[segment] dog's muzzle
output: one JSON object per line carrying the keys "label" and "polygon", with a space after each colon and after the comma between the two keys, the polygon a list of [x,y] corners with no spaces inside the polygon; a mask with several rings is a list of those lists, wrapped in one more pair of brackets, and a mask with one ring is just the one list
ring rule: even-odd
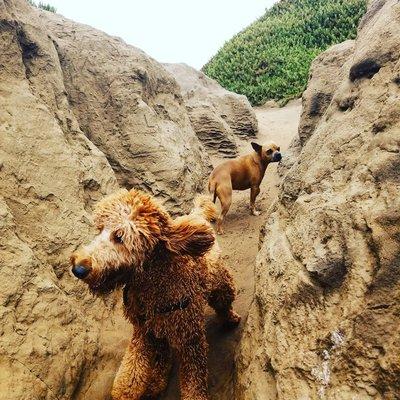
{"label": "dog's muzzle", "polygon": [[90,267],[89,267],[82,265],[74,265],[72,268],[72,272],[76,278],[77,277],[79,279],[83,279],[88,276],[88,275],[90,272]]}
{"label": "dog's muzzle", "polygon": [[281,161],[282,157],[281,153],[279,152],[275,152],[273,156],[273,162],[277,162]]}

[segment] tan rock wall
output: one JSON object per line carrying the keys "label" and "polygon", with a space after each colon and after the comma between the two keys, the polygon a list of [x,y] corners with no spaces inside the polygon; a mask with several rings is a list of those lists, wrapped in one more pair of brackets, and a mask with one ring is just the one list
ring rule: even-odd
{"label": "tan rock wall", "polygon": [[258,126],[255,114],[249,102],[245,96],[230,92],[221,87],[217,82],[211,79],[201,72],[185,64],[164,64],[164,67],[174,76],[180,87],[184,101],[194,130],[201,141],[211,153],[218,153],[225,157],[233,157],[237,156],[237,146],[235,137],[237,136],[246,138],[255,136],[258,130]]}
{"label": "tan rock wall", "polygon": [[[330,93],[335,77],[344,77],[335,86],[328,106],[313,122],[297,158],[282,182],[279,198],[270,210],[257,260],[255,297],[238,357],[237,384],[237,399],[395,399],[400,397],[399,375],[400,371],[399,345],[400,307],[399,259],[400,245],[400,107],[399,75],[400,71],[400,4],[393,0],[370,2],[370,11],[361,25],[352,56],[343,64],[320,65],[315,61],[313,71],[319,70],[317,76],[312,75],[306,94],[301,128],[312,121],[309,92]],[[332,50],[318,59],[329,60]]]}
{"label": "tan rock wall", "polygon": [[107,399],[113,378],[130,335],[130,326],[123,320],[117,297],[98,299],[89,294],[86,288],[69,275],[69,254],[93,233],[89,215],[93,202],[122,185],[129,187],[134,185],[161,197],[172,212],[181,212],[188,207],[195,191],[203,188],[209,161],[191,126],[176,82],[161,66],[142,52],[96,30],[69,21],[60,16],[34,9],[24,0],[0,1],[0,282],[0,398],[9,400],[28,399]]}

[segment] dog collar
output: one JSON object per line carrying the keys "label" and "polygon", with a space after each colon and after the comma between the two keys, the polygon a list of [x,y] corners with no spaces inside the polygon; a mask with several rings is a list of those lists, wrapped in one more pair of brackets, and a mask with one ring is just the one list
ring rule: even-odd
{"label": "dog collar", "polygon": [[189,306],[190,302],[190,298],[186,297],[185,297],[176,303],[168,305],[164,307],[159,307],[157,311],[158,311],[159,314],[163,314],[171,312],[178,310],[183,310],[187,308]]}

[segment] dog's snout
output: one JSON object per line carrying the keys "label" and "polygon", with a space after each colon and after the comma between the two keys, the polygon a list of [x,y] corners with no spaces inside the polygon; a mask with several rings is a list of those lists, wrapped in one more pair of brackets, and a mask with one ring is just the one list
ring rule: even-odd
{"label": "dog's snout", "polygon": [[91,264],[91,259],[85,255],[78,252],[77,252],[72,255],[70,259],[72,266],[72,271],[73,275],[79,279],[83,279],[87,277],[92,269]]}
{"label": "dog's snout", "polygon": [[273,157],[273,161],[277,162],[281,161],[282,157],[281,153],[279,152],[275,152]]}
{"label": "dog's snout", "polygon": [[72,268],[72,272],[76,278],[77,277],[79,279],[83,279],[88,276],[89,273],[91,269],[90,267],[83,265],[81,265],[77,264],[79,265],[74,265]]}

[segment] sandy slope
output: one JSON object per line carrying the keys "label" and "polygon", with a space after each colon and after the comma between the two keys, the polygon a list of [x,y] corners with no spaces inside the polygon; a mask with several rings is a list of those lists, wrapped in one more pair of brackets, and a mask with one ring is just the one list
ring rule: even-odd
{"label": "sandy slope", "polygon": [[[276,172],[276,165],[271,165],[267,170],[258,199],[257,204],[262,213],[259,217],[251,216],[249,210],[249,191],[234,192],[232,205],[224,224],[225,234],[218,237],[223,253],[226,264],[232,271],[238,290],[238,295],[235,307],[245,320],[253,294],[254,279],[253,272],[258,246],[259,231],[267,215],[268,209],[275,198],[279,181]],[[225,400],[233,398],[231,391],[231,380],[233,369],[234,352],[242,331],[243,323],[240,328],[231,333],[222,333],[211,313],[208,322],[208,335],[210,346],[209,358],[210,374],[210,392],[213,400],[221,399]],[[279,144],[284,152],[297,130],[301,108],[301,102],[297,100],[289,103],[285,108],[277,109],[260,107],[255,109],[259,124],[259,134],[256,142],[263,143],[270,141],[274,141]],[[175,372],[165,399],[172,400],[179,399],[177,385],[176,374]],[[240,154],[246,154],[252,151],[249,141],[240,141]],[[224,159],[216,158],[212,160],[215,167]]]}

